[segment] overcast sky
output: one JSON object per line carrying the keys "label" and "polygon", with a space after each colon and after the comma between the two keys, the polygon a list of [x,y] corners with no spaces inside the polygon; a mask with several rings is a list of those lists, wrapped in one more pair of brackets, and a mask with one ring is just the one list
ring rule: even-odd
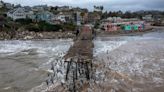
{"label": "overcast sky", "polygon": [[29,6],[45,4],[54,6],[58,5],[59,6],[67,5],[76,7],[77,6],[85,8],[88,8],[89,10],[93,10],[93,6],[96,5],[103,5],[105,9],[105,10],[109,11],[120,10],[126,11],[131,10],[129,11],[144,10],[163,10],[164,12],[164,0],[4,0],[2,1],[9,2],[15,4],[20,4],[24,6],[29,5]]}

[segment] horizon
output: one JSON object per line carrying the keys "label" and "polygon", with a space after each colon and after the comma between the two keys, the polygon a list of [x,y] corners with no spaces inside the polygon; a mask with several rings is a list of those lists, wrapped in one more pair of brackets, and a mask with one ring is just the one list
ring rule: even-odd
{"label": "horizon", "polygon": [[[143,1],[129,0],[120,1],[118,0],[100,0],[102,1],[96,0],[87,0],[89,1],[78,0],[78,2],[74,0],[59,0],[61,1],[53,0],[36,0],[31,2],[28,0],[1,0],[4,2],[10,3],[15,5],[20,4],[23,6],[29,6],[33,7],[32,6],[40,5],[57,6],[68,6],[75,7],[86,8],[90,11],[93,11],[94,9],[94,5],[98,6],[102,6],[104,7],[104,11],[118,11],[120,10],[124,12],[129,11],[133,12],[138,11],[144,10],[145,11],[149,11],[153,10],[158,11],[164,11],[164,1],[162,0],[147,0]],[[123,7],[125,8],[122,8]]]}

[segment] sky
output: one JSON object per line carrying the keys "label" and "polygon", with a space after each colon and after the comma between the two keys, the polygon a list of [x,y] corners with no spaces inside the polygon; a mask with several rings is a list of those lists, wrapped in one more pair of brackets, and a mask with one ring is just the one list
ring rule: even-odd
{"label": "sky", "polygon": [[104,6],[104,10],[107,11],[116,11],[120,10],[125,11],[130,11],[147,10],[159,10],[164,11],[164,0],[4,0],[2,1],[7,2],[15,4],[20,4],[24,6],[28,6],[41,5],[45,5],[45,4],[53,6],[62,6],[67,5],[71,6],[76,7],[88,8],[89,10],[93,10],[93,6],[95,5],[99,6],[97,5],[102,5]]}

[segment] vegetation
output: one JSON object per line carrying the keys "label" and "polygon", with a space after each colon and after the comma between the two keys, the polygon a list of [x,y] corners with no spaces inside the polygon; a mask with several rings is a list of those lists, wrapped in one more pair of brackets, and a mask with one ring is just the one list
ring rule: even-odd
{"label": "vegetation", "polygon": [[62,25],[63,29],[63,30],[68,31],[74,31],[76,29],[76,25],[75,25],[72,23],[66,23]]}
{"label": "vegetation", "polygon": [[41,31],[57,31],[61,29],[62,29],[61,25],[54,25],[47,23],[43,21],[42,21],[38,23],[38,26]]}
{"label": "vegetation", "polygon": [[71,29],[71,31],[75,30],[76,27],[77,26],[72,23],[66,23],[58,25],[56,25],[50,24],[44,21],[36,22],[34,22],[30,19],[19,19],[15,21],[15,22],[20,24],[24,26],[25,26],[26,29],[30,31],[40,32],[41,31],[59,31],[60,29],[65,31],[68,30],[70,31]]}
{"label": "vegetation", "polygon": [[36,31],[34,32],[45,31],[57,31],[62,28],[61,25],[54,25],[44,22],[46,21],[42,21],[37,23],[33,23],[26,25],[26,27],[25,28],[30,31]]}
{"label": "vegetation", "polygon": [[32,23],[32,19],[18,19],[15,21],[23,25],[27,25],[31,23]]}
{"label": "vegetation", "polygon": [[96,22],[95,23],[94,28],[97,28],[95,29],[99,28],[100,23],[98,21]]}
{"label": "vegetation", "polygon": [[72,30],[71,31],[75,30],[76,26],[70,23],[71,24],[69,24],[55,25],[47,23],[48,22],[42,21],[41,22],[35,23],[36,24],[32,23],[27,25],[26,26],[25,28],[30,31],[40,32],[41,31],[59,31],[60,29],[65,31],[70,30],[68,31]]}

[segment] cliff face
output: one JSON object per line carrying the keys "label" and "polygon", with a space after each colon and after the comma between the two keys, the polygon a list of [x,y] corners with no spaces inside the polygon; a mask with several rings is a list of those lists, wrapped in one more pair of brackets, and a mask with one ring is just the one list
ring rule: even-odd
{"label": "cliff face", "polygon": [[24,30],[24,28],[20,28],[16,31],[0,31],[0,40],[9,40],[13,39],[16,40],[20,39],[21,40],[36,39],[51,39],[66,38],[73,38],[76,36],[72,33],[74,32],[67,31],[69,32],[36,32]]}

